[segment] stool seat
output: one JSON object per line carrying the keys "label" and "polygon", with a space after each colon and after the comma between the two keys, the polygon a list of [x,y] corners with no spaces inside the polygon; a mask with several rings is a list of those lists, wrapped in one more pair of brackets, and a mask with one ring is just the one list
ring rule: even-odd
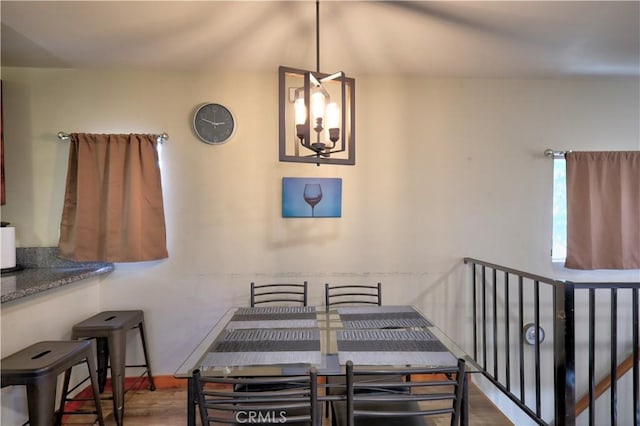
{"label": "stool seat", "polygon": [[107,311],[101,312],[85,320],[74,325],[72,329],[72,338],[75,339],[83,337],[108,337],[110,333],[116,330],[122,329],[126,330],[137,327],[144,319],[144,315],[142,310],[131,310],[127,311]]}
{"label": "stool seat", "polygon": [[41,341],[25,348],[1,360],[1,386],[22,385],[27,386],[27,393],[29,416],[29,421],[32,426],[49,426],[60,422],[64,409],[65,399],[63,395],[58,417],[55,413],[56,387],[58,375],[65,371],[68,375],[73,366],[86,361],[91,380],[99,425],[104,425],[99,397],[97,380],[93,358],[92,343],[88,341]]}
{"label": "stool seat", "polygon": [[50,374],[59,374],[67,370],[69,365],[73,365],[78,360],[78,356],[91,348],[91,342],[87,341],[43,341],[34,344],[1,360],[2,378],[2,386],[8,385],[23,384],[27,380],[31,380],[43,375]]}
{"label": "stool seat", "polygon": [[[125,379],[125,367],[144,367],[150,384],[150,390],[156,390],[150,366],[145,336],[144,315],[143,310],[114,310],[101,312],[76,324],[72,328],[72,339],[96,339],[97,349],[97,360],[98,382],[99,391],[103,392],[106,384],[107,370],[110,366],[112,384],[114,411],[114,417],[118,426],[123,424],[124,409]],[[126,365],[126,337],[128,330],[138,328],[145,359],[145,365]]]}

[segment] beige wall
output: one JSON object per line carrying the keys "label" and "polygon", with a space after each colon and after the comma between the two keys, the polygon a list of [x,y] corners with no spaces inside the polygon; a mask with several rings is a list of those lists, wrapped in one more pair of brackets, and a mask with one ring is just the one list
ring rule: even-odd
{"label": "beige wall", "polygon": [[[467,255],[548,276],[581,279],[638,280],[638,271],[611,273],[573,273],[552,266],[550,259],[552,161],[542,155],[544,148],[598,150],[640,149],[638,80],[579,79],[543,80],[419,79],[356,76],[357,162],[356,167],[303,165],[277,162],[277,70],[269,74],[230,74],[92,70],[83,71],[3,68],[7,203],[2,209],[2,219],[16,225],[18,246],[56,246],[65,180],[68,143],[57,141],[56,132],[168,132],[161,156],[170,259],[158,262],[117,265],[116,270],[99,283],[99,309],[142,307],[147,316],[155,374],[171,374],[216,318],[230,305],[247,303],[249,280],[270,280],[281,276],[310,281],[312,303],[320,303],[324,281],[384,281],[386,303],[417,303],[454,337],[464,340],[466,328],[456,308],[467,281],[461,258]],[[287,176],[343,178],[343,217],[338,219],[282,219],[281,214],[281,178]],[[233,139],[223,146],[209,146],[198,141],[190,129],[193,108],[205,101],[222,102],[234,112],[239,126]],[[3,329],[2,341],[16,331]]]}

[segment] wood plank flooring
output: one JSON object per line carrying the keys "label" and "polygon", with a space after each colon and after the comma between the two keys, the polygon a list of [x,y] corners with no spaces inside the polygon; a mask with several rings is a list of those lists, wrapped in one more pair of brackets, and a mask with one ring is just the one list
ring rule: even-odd
{"label": "wood plank flooring", "polygon": [[[177,426],[186,425],[186,407],[187,393],[185,387],[159,387],[154,393],[147,389],[133,390],[127,393],[125,399],[125,426]],[[475,385],[471,384],[469,391],[470,426],[508,426],[513,425]],[[64,425],[91,425],[92,419],[85,416],[75,415],[66,417]],[[115,426],[111,400],[105,400],[103,404],[106,426]],[[432,424],[436,426],[448,425],[448,419],[433,419]],[[324,419],[323,426],[330,426],[330,419]]]}

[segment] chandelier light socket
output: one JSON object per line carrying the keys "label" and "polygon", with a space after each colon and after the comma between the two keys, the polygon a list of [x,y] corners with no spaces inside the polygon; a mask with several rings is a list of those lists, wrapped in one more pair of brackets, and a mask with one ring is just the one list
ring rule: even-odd
{"label": "chandelier light socket", "polygon": [[329,138],[334,144],[339,140],[340,130],[339,128],[330,128],[329,131]]}
{"label": "chandelier light socket", "polygon": [[296,135],[301,142],[302,143],[305,139],[307,134],[306,133],[306,126],[303,124],[296,124]]}
{"label": "chandelier light socket", "polygon": [[320,142],[316,142],[311,144],[312,149],[318,153],[322,153],[325,150],[326,146],[324,143]]}

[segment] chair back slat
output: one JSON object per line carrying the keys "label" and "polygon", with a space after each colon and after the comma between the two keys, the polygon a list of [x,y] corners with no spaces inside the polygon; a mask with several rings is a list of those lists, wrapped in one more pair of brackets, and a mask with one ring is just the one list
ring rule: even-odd
{"label": "chair back slat", "polygon": [[[285,377],[267,377],[245,378],[202,376],[200,370],[195,370],[192,377],[196,402],[198,406],[202,425],[217,424],[233,424],[257,422],[271,424],[298,424],[319,425],[320,415],[318,406],[317,375],[316,367],[311,367],[308,375]],[[245,389],[261,389],[249,392]],[[274,390],[269,390],[271,384]]]}
{"label": "chair back slat", "polygon": [[332,285],[328,283],[325,284],[325,305],[327,312],[332,306],[341,305],[354,305],[365,304],[382,306],[382,283],[380,281],[375,285],[352,284],[338,285]]}
{"label": "chair back slat", "polygon": [[[355,425],[357,418],[366,418],[366,423],[373,425],[385,424],[391,418],[396,420],[422,417],[426,424],[426,417],[439,416],[449,416],[451,426],[459,425],[465,374],[465,361],[459,358],[456,367],[391,369],[387,370],[359,368],[355,371],[353,362],[348,361],[346,365],[346,403],[339,401],[333,401],[334,407],[333,411],[335,416],[343,416],[347,419],[339,419],[338,424]],[[386,376],[398,377],[398,375],[412,378],[408,380],[384,380]],[[367,377],[361,381],[359,377]]]}
{"label": "chair back slat", "polygon": [[253,282],[250,285],[250,306],[254,307],[257,305],[268,304],[289,305],[308,306],[308,284],[306,280],[302,284],[294,283],[278,283],[262,284],[258,285]]}

